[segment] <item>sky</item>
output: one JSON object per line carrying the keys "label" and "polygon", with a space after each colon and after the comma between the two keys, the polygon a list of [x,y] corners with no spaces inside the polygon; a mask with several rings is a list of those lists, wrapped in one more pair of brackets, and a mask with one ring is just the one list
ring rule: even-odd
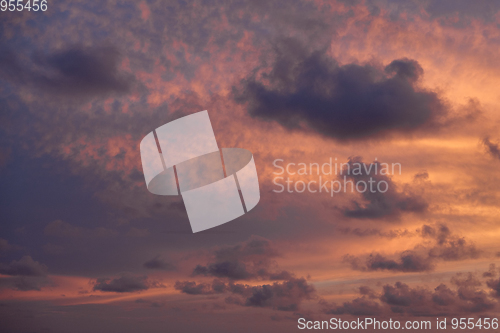
{"label": "sky", "polygon": [[[345,320],[370,317],[380,320],[431,320],[434,332],[436,318],[447,319],[449,331],[454,318],[500,318],[500,189],[500,96],[497,91],[500,83],[500,3],[486,0],[369,1],[49,1],[47,11],[0,12],[0,320],[4,332],[298,332],[298,318],[313,322],[338,318]],[[181,196],[157,196],[147,191],[142,168],[139,145],[144,136],[165,123],[207,109],[219,147],[247,149],[253,153],[259,179],[260,203],[240,218],[208,230],[193,234]],[[349,190],[349,185],[372,180],[381,187],[374,191]],[[338,169],[332,174],[318,168],[326,164]]]}

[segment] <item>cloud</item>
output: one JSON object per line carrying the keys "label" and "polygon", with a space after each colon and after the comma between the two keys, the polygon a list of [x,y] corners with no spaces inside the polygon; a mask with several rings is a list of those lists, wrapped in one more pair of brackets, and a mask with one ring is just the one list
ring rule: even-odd
{"label": "cloud", "polygon": [[213,263],[206,266],[197,265],[193,271],[193,276],[202,275],[208,275],[218,277],[226,277],[234,280],[238,280],[247,279],[254,276],[254,275],[247,271],[246,266],[244,263],[237,261],[225,261],[218,263]]}
{"label": "cloud", "polygon": [[429,271],[434,268],[432,264],[428,258],[421,257],[417,253],[410,251],[404,251],[400,256],[400,260],[397,262],[393,260],[384,257],[378,254],[372,255],[369,256],[366,262],[367,270],[389,270],[405,272],[418,272]]}
{"label": "cloud", "polygon": [[164,306],[165,304],[165,302],[150,301],[150,300],[140,298],[135,300],[135,303],[142,304],[147,304],[153,308],[160,308]]}
{"label": "cloud", "polygon": [[500,298],[500,277],[499,279],[495,279],[493,278],[497,276],[497,272],[495,264],[491,263],[493,264],[490,264],[489,269],[488,271],[483,273],[483,277],[486,277],[491,278],[487,281],[487,285],[492,291],[492,296],[496,298]]}
{"label": "cloud", "polygon": [[424,225],[422,228],[422,236],[434,238],[438,244],[428,250],[429,257],[442,259],[448,261],[479,258],[481,251],[475,247],[475,245],[469,242],[464,238],[453,234],[447,226],[443,224],[439,224],[434,226]]}
{"label": "cloud", "polygon": [[307,299],[311,299],[315,291],[314,287],[308,284],[306,280],[302,278],[303,279],[293,279],[282,282],[276,282],[271,285],[266,285],[251,287],[251,296],[247,298],[245,304],[246,306],[265,307],[270,307],[285,311],[294,311],[298,309],[298,306],[301,301]]}
{"label": "cloud", "polygon": [[79,44],[47,54],[37,52],[29,59],[22,61],[10,49],[4,49],[0,58],[0,71],[6,79],[14,83],[35,87],[43,91],[59,95],[74,96],[87,96],[106,95],[110,93],[126,93],[130,91],[131,84],[134,80],[132,76],[118,71],[118,61],[120,57],[118,50],[114,46],[94,47],[84,47]]}
{"label": "cloud", "polygon": [[[197,265],[193,271],[192,276],[210,276],[217,277],[211,283],[191,281],[177,281],[174,288],[184,293],[193,295],[230,294],[226,299],[226,303],[252,307],[267,307],[283,311],[295,311],[303,300],[315,297],[315,288],[303,278],[296,278],[293,273],[279,269],[273,259],[279,255],[278,251],[270,241],[260,237],[252,236],[249,240],[233,246],[226,246],[216,249],[213,253],[214,262],[207,265]],[[260,281],[265,280],[278,281],[271,284],[250,285],[241,283],[235,283],[236,280]]]}
{"label": "cloud", "polygon": [[231,280],[265,279],[274,280],[287,280],[294,276],[292,273],[278,269],[276,264],[272,259],[278,256],[278,252],[269,240],[253,236],[250,240],[234,246],[230,246],[222,247],[214,251],[214,256],[215,262],[204,265],[198,265],[194,268],[192,276],[211,276],[221,278],[227,278]]}
{"label": "cloud", "polygon": [[460,0],[430,0],[424,5],[425,11],[429,14],[431,18],[436,19],[443,25],[448,26],[452,26],[458,28],[465,28],[470,25],[472,19],[480,19],[491,22],[495,20],[495,16],[500,9],[498,2],[485,0],[480,0],[472,4],[468,1]]}
{"label": "cloud", "polygon": [[496,304],[488,298],[488,294],[483,290],[476,289],[482,285],[482,282],[478,280],[474,274],[469,272],[468,274],[458,273],[451,280],[452,283],[458,286],[457,293],[458,298],[457,302],[463,310],[473,312],[481,312],[493,309]]}
{"label": "cloud", "polygon": [[32,279],[26,278],[22,277],[24,278],[19,278],[14,280],[14,289],[21,291],[29,291],[33,290],[40,291],[42,287],[46,285],[46,281],[41,281],[38,279]]}
{"label": "cloud", "polygon": [[479,257],[482,252],[464,238],[453,234],[449,228],[443,224],[431,225],[423,225],[420,231],[421,238],[431,238],[434,244],[429,244],[424,242],[416,246],[414,250],[406,250],[399,253],[397,259],[392,259],[378,253],[371,253],[363,259],[359,257],[347,254],[343,258],[343,262],[350,264],[351,268],[355,270],[368,271],[387,270],[401,272],[425,272],[432,271],[435,267],[437,260],[450,261],[455,261],[467,259],[474,259]]}
{"label": "cloud", "polygon": [[489,287],[492,289],[494,298],[495,297],[500,298],[500,279],[495,279],[497,280],[492,279],[487,282],[488,287]]}
{"label": "cloud", "polygon": [[48,270],[47,266],[36,261],[30,256],[23,256],[19,261],[14,260],[9,264],[0,264],[0,274],[7,275],[10,277],[0,278],[0,287],[4,287],[20,291],[40,291],[43,287],[52,283],[51,279],[47,275]]}
{"label": "cloud", "polygon": [[6,239],[0,238],[0,256],[2,256],[11,251],[21,250],[23,248],[20,246],[12,244]]}
{"label": "cloud", "polygon": [[2,254],[8,251],[10,248],[11,247],[7,239],[0,238],[0,254]]}
{"label": "cloud", "polygon": [[47,266],[38,262],[33,260],[31,256],[23,256],[20,260],[16,261],[16,259],[9,264],[0,264],[0,274],[15,276],[23,276],[30,277],[45,276],[47,273]]}
{"label": "cloud", "polygon": [[497,273],[496,269],[496,265],[493,263],[489,265],[489,270],[485,272],[483,272],[483,277],[487,277],[492,278],[496,277]]}
{"label": "cloud", "polygon": [[376,296],[375,291],[371,288],[367,286],[360,286],[359,289],[359,293],[362,295],[374,299],[372,298],[376,298]]}
{"label": "cloud", "polygon": [[[405,283],[398,281],[393,284],[385,284],[378,293],[367,286],[360,286],[359,291],[360,296],[340,305],[323,300],[319,302],[324,314],[347,314],[359,316],[371,315],[386,316],[392,315],[411,316],[427,316],[425,317],[456,315],[476,313],[484,313],[494,309],[499,304],[488,297],[488,293],[480,287],[484,284],[472,273],[458,273],[450,279],[451,286],[442,283],[433,289],[421,286],[410,286]],[[496,282],[491,280],[486,284],[495,291]]]}
{"label": "cloud", "polygon": [[265,307],[272,308],[283,311],[296,311],[303,300],[311,299],[315,297],[316,289],[303,278],[300,279],[292,278],[288,280],[271,284],[266,284],[254,286],[250,286],[245,284],[236,284],[232,282],[226,283],[220,280],[216,279],[211,284],[207,283],[197,283],[194,281],[176,281],[174,288],[184,293],[194,295],[206,295],[228,293],[233,295],[226,298],[227,303],[251,307]]}
{"label": "cloud", "polygon": [[370,254],[362,265],[360,258],[348,255],[344,257],[344,262],[349,262],[352,268],[358,270],[369,271],[384,270],[404,272],[419,272],[430,271],[434,269],[434,265],[431,259],[427,257],[423,257],[412,251],[405,251],[400,254],[400,258],[397,260],[389,259],[379,254]]}
{"label": "cloud", "polygon": [[132,292],[146,290],[150,288],[163,287],[163,285],[157,282],[151,282],[147,280],[147,276],[134,276],[125,274],[118,278],[113,279],[105,278],[100,278],[95,281],[93,289],[94,291],[113,292],[121,293],[128,292]]}
{"label": "cloud", "polygon": [[175,289],[187,294],[193,295],[212,294],[213,292],[209,284],[201,284],[203,283],[198,284],[194,281],[177,281],[174,286]]}
{"label": "cloud", "polygon": [[411,288],[407,285],[400,282],[396,282],[394,286],[388,285],[383,286],[383,292],[380,298],[381,301],[393,307],[393,312],[398,312],[400,308],[402,309],[411,306],[418,306],[422,305],[427,302],[430,297],[429,291],[419,288]]}
{"label": "cloud", "polygon": [[401,229],[395,230],[383,231],[379,229],[373,228],[369,229],[353,228],[347,227],[337,228],[343,235],[354,235],[359,237],[363,237],[378,236],[393,239],[393,238],[406,237],[412,236],[412,233],[406,229],[402,230]]}
{"label": "cloud", "polygon": [[459,287],[465,287],[465,288],[481,286],[482,284],[478,278],[473,274],[471,272],[465,273],[460,273],[462,272],[455,274],[455,276],[451,278],[451,282],[455,285]]}
{"label": "cloud", "polygon": [[289,130],[314,131],[328,137],[341,140],[362,139],[375,136],[384,136],[394,133],[405,134],[421,129],[439,128],[439,119],[445,116],[447,112],[444,102],[434,92],[418,88],[417,81],[423,75],[423,70],[417,61],[405,58],[394,60],[384,68],[374,64],[354,64],[340,65],[323,50],[310,52],[296,39],[284,38],[276,43],[276,59],[271,71],[258,78],[254,74],[242,81],[242,87],[234,89],[236,102],[247,103],[250,115],[263,119],[276,121]]}
{"label": "cloud", "polygon": [[44,229],[44,234],[47,236],[52,236],[54,237],[71,239],[78,238],[84,238],[88,237],[93,238],[98,238],[113,237],[118,235],[118,232],[107,228],[99,227],[93,229],[89,229],[73,225],[69,223],[59,220],[55,220],[47,224],[47,225]]}
{"label": "cloud", "polygon": [[170,271],[175,270],[175,266],[172,264],[164,260],[158,256],[144,263],[143,266],[148,269]]}
{"label": "cloud", "polygon": [[53,286],[54,284],[52,280],[46,276],[14,276],[12,277],[8,277],[0,278],[0,289],[7,288],[19,291],[41,291],[43,287],[49,285]]}
{"label": "cloud", "polygon": [[486,148],[489,154],[495,158],[500,159],[500,149],[499,144],[498,144],[491,142],[489,138],[487,137],[485,138],[484,138],[482,142],[483,144]]}
{"label": "cloud", "polygon": [[256,260],[274,257],[278,256],[278,252],[273,245],[271,241],[257,236],[253,236],[250,240],[234,246],[229,246],[223,247],[215,251],[215,256],[217,261],[236,260]]}
{"label": "cloud", "polygon": [[378,302],[371,300],[366,297],[361,297],[348,302],[344,302],[341,306],[330,305],[323,302],[322,304],[325,308],[323,313],[330,314],[349,314],[359,316],[366,316],[377,315],[383,312],[383,308]]}
{"label": "cloud", "polygon": [[175,289],[187,294],[192,295],[206,295],[223,292],[226,288],[225,283],[218,283],[215,279],[213,284],[203,283],[197,283],[194,281],[177,281],[174,286]]}
{"label": "cloud", "polygon": [[487,294],[483,291],[476,288],[476,285],[460,285],[457,290],[452,290],[443,283],[431,291],[420,287],[412,288],[405,284],[397,281],[393,286],[385,284],[380,300],[388,305],[393,313],[407,314],[419,316],[428,316],[464,313],[478,313],[487,311],[495,308],[495,303],[488,299]]}
{"label": "cloud", "polygon": [[[407,189],[398,192],[396,184],[392,181],[390,177],[384,174],[385,163],[376,162],[368,164],[363,163],[361,157],[351,157],[346,165],[344,166],[343,175],[339,174],[339,178],[343,181],[344,177],[355,185],[359,182],[364,182],[368,188],[361,194],[365,202],[360,204],[357,200],[352,202],[352,207],[347,207],[342,209],[343,214],[348,217],[363,219],[379,219],[383,218],[398,219],[401,213],[406,212],[422,213],[426,211],[428,206],[427,202],[420,196],[412,193]],[[397,172],[398,168],[396,165],[394,172]],[[376,186],[381,185],[380,191]],[[370,182],[375,185],[371,188]],[[359,186],[363,188],[364,184]],[[349,189],[349,182],[347,186]]]}

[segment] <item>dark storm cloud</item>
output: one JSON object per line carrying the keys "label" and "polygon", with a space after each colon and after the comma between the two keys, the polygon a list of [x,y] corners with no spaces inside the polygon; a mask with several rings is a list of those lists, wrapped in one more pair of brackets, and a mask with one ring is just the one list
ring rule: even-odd
{"label": "dark storm cloud", "polygon": [[15,84],[26,86],[33,86],[44,91],[60,95],[81,96],[105,95],[109,93],[125,93],[129,91],[133,80],[132,76],[120,72],[118,67],[120,56],[118,50],[114,47],[83,47],[78,45],[55,51],[49,54],[36,53],[29,60],[20,58],[10,49],[3,49],[0,56],[0,71],[4,78]]}
{"label": "dark storm cloud", "polygon": [[162,258],[158,256],[144,263],[143,266],[148,269],[159,270],[163,270],[170,271],[175,270],[175,265],[162,259]]}
{"label": "dark storm cloud", "polygon": [[19,261],[14,260],[9,264],[0,264],[0,274],[15,276],[45,276],[47,273],[47,266],[38,262],[33,260],[31,256],[23,256]]}
{"label": "dark storm cloud", "polygon": [[340,65],[323,51],[310,52],[294,39],[281,39],[276,46],[276,59],[271,71],[259,78],[254,75],[244,80],[241,88],[235,88],[235,99],[241,103],[248,103],[249,112],[252,116],[267,120],[272,120],[291,130],[315,131],[325,136],[341,140],[360,139],[375,136],[382,136],[392,133],[410,133],[420,128],[438,127],[439,119],[446,115],[446,107],[436,93],[417,88],[416,81],[424,74],[421,66],[414,60],[404,58],[395,60],[383,69],[376,65],[368,64],[363,65],[355,64]]}
{"label": "dark storm cloud", "polygon": [[97,279],[94,285],[93,289],[94,291],[113,292],[123,293],[124,292],[133,292],[137,291],[146,290],[152,287],[159,287],[158,283],[154,282],[152,283],[147,280],[147,276],[140,276],[124,275],[116,279],[103,278]]}
{"label": "dark storm cloud", "polygon": [[[401,213],[406,212],[422,213],[426,211],[428,206],[427,202],[421,197],[408,191],[398,191],[396,185],[389,176],[381,173],[383,168],[382,164],[376,161],[373,163],[367,164],[363,163],[361,157],[350,157],[347,163],[344,167],[343,175],[339,174],[340,182],[344,181],[344,177],[355,185],[362,181],[367,185],[366,190],[361,194],[366,203],[360,203],[354,200],[351,207],[347,207],[342,209],[343,214],[348,217],[363,219],[378,219],[383,218],[394,219],[398,219]],[[370,181],[374,184],[373,189],[369,188]],[[380,190],[377,188],[377,184],[382,184]],[[398,172],[398,166],[393,171]],[[386,186],[383,182],[387,182],[387,190]],[[374,172],[375,168],[377,168],[377,173]],[[365,185],[360,185],[361,188]]]}
{"label": "dark storm cloud", "polygon": [[433,245],[425,242],[416,246],[414,250],[407,250],[400,253],[397,259],[392,259],[377,253],[373,253],[364,258],[348,255],[344,256],[343,261],[350,264],[351,268],[356,270],[367,271],[385,270],[403,272],[421,272],[432,271],[435,267],[438,260],[449,261],[454,261],[477,258],[481,255],[481,251],[464,238],[453,234],[447,226],[442,224],[431,226],[424,224],[420,230],[420,234],[425,240],[429,238],[433,241]]}
{"label": "dark storm cloud", "polygon": [[491,142],[489,138],[484,138],[482,142],[483,144],[486,148],[488,153],[495,158],[500,159],[500,149],[499,144],[498,144]]}

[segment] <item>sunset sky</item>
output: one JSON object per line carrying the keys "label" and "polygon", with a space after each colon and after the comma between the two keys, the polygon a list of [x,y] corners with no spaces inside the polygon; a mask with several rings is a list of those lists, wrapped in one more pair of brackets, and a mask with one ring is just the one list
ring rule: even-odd
{"label": "sunset sky", "polygon": [[[484,0],[368,1],[163,1],[48,1],[48,11],[0,11],[0,328],[1,332],[298,332],[297,319],[320,320],[373,317],[382,320],[435,320],[439,318],[500,318],[500,63],[500,2]],[[181,196],[156,196],[146,189],[138,144],[144,136],[165,123],[207,109],[219,147],[248,149],[254,155],[260,186],[260,203],[252,210],[235,220],[208,230],[193,234]],[[388,185],[385,193],[280,191],[287,177],[295,184],[320,180],[315,168],[306,174],[280,175],[280,167],[295,163],[290,170],[297,173],[299,163],[330,163],[364,166],[400,165],[400,171],[372,176]],[[321,175],[323,179],[344,181],[344,175]],[[367,180],[369,174],[351,175],[346,180]]]}

